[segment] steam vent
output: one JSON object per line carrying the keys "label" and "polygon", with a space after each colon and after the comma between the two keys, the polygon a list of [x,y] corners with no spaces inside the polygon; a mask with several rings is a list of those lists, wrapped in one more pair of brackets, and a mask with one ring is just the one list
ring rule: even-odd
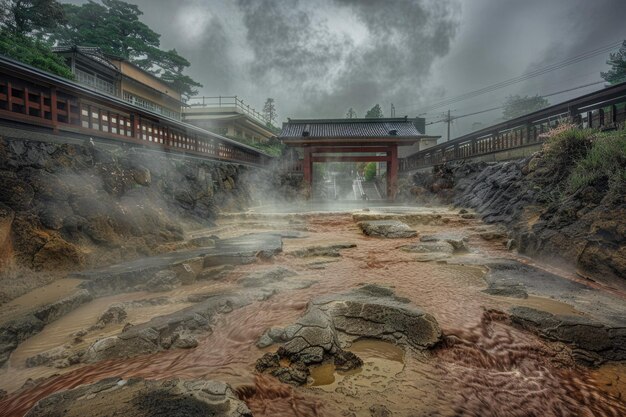
{"label": "steam vent", "polygon": [[444,0],[286,2],[197,0],[173,3],[138,0],[4,0],[0,14],[0,417],[540,417],[626,417],[626,76],[625,3],[621,1],[479,2]]}

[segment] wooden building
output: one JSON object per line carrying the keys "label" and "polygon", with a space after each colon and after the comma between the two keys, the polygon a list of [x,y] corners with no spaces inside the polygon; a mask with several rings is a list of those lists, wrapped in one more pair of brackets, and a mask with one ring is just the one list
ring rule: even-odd
{"label": "wooden building", "polygon": [[180,121],[182,101],[181,93],[177,91],[157,77],[126,60],[104,54],[97,47],[67,46],[53,47],[54,52],[64,57],[78,83],[100,92],[112,95],[150,111]]}

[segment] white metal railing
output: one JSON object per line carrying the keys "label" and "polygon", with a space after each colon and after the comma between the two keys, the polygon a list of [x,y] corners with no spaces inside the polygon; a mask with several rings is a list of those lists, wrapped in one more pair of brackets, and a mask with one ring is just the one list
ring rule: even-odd
{"label": "white metal railing", "polygon": [[252,108],[237,96],[204,96],[200,97],[191,97],[186,104],[190,107],[213,108],[221,108],[223,107],[234,108],[267,125],[268,121],[263,114]]}

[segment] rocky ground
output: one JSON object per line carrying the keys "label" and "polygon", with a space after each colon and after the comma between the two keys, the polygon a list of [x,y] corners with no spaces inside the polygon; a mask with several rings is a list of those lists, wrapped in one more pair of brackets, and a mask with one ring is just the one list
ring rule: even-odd
{"label": "rocky ground", "polygon": [[[626,287],[626,183],[624,171],[626,164],[622,151],[609,149],[606,156],[597,156],[600,142],[624,143],[623,134],[615,133],[610,136],[592,132],[565,131],[556,131],[547,138],[544,150],[526,159],[499,163],[454,162],[435,167],[431,172],[419,173],[403,184],[402,196],[406,201],[435,204],[454,204],[458,207],[472,209],[487,223],[505,225],[510,237],[508,245],[522,253],[565,268],[574,266],[581,275],[622,289]],[[597,164],[586,171],[574,168],[593,164]],[[607,162],[602,165],[601,160],[613,158],[612,165]],[[588,185],[577,185],[586,180]]]}
{"label": "rocky ground", "polygon": [[250,200],[250,190],[239,179],[248,173],[245,167],[190,159],[181,159],[166,154],[87,143],[82,145],[32,141],[0,137],[0,261],[2,268],[0,275],[0,303],[10,300],[34,288],[52,281],[62,274],[58,271],[78,270],[171,251],[177,248],[197,246],[203,242],[186,242],[186,230],[211,225],[220,209],[232,210],[246,207]]}

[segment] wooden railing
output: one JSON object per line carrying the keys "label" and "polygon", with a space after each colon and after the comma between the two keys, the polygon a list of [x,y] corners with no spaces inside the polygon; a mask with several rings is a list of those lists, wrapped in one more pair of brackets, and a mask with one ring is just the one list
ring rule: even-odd
{"label": "wooden railing", "polygon": [[483,129],[421,151],[400,160],[400,171],[408,171],[428,167],[450,161],[464,159],[536,145],[544,140],[542,134],[564,122],[572,123],[582,128],[590,127],[604,129],[612,129],[624,124],[626,120],[626,82],[540,110],[536,112]]}
{"label": "wooden railing", "polygon": [[268,164],[272,157],[256,149],[196,127],[161,115],[128,103],[115,97],[88,89],[76,83],[10,59],[0,56],[0,121],[47,128],[54,133],[76,134],[145,146],[171,152],[186,154],[218,160],[262,166]]}

